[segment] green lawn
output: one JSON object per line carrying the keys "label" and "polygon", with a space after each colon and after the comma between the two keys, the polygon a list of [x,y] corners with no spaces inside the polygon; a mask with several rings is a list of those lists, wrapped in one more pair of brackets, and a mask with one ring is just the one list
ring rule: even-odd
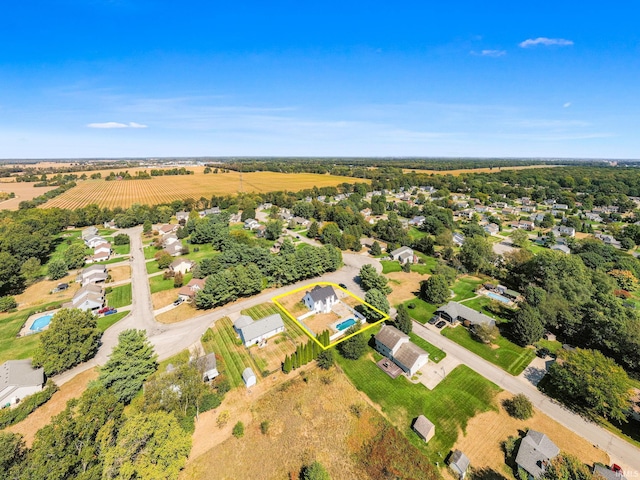
{"label": "green lawn", "polygon": [[221,358],[217,366],[219,372],[227,377],[232,387],[242,386],[244,383],[242,379],[242,373],[245,368],[250,367],[257,373],[260,371],[253,361],[247,349],[242,345],[233,328],[230,318],[226,317],[216,322],[215,327],[207,331],[202,340],[203,345],[207,353],[214,353]]}
{"label": "green lawn", "polygon": [[127,244],[123,245],[114,245],[113,248],[114,253],[122,255],[126,255],[130,253],[130,244]]}
{"label": "green lawn", "polygon": [[[442,462],[456,441],[460,431],[464,432],[468,421],[480,412],[498,409],[493,398],[501,389],[462,364],[456,368],[431,392],[421,384],[412,384],[403,376],[393,379],[380,370],[370,358],[364,357],[358,360],[346,360],[338,355],[338,362],[342,369],[358,389],[362,391],[373,401],[380,405],[383,412],[395,426],[399,428],[412,443],[426,453],[432,460]],[[435,435],[427,445],[411,429],[412,421],[421,413],[435,424]]]}
{"label": "green lawn", "polygon": [[386,260],[382,260],[381,263],[383,268],[382,273],[384,274],[396,272],[400,272],[402,269],[402,267],[398,261]]}
{"label": "green lawn", "polygon": [[431,257],[417,251],[416,254],[424,263],[415,264],[411,266],[411,271],[421,274],[430,274],[437,264],[437,258]]}
{"label": "green lawn", "polygon": [[250,317],[254,320],[258,320],[272,314],[280,314],[284,316],[279,308],[275,304],[271,303],[263,303],[247,309],[241,311],[241,314],[246,315]]}
{"label": "green lawn", "polygon": [[132,304],[132,288],[131,283],[119,286],[113,287],[112,292],[106,295],[107,305],[113,308],[118,308],[126,306]]}
{"label": "green lawn", "polygon": [[[425,324],[433,315],[438,307],[423,300],[419,298],[414,299],[404,302],[411,317],[420,323]],[[412,303],[416,308],[408,308]]]}
{"label": "green lawn", "polygon": [[429,360],[435,363],[439,363],[446,355],[446,353],[428,342],[420,337],[413,333],[410,333],[409,335],[412,342],[421,348],[429,353]]}
{"label": "green lawn", "polygon": [[146,265],[146,269],[148,274],[156,273],[162,271],[158,265],[157,261],[153,261],[151,262],[147,262]]}
{"label": "green lawn", "polygon": [[452,289],[455,295],[451,300],[460,302],[459,301],[470,298],[476,296],[475,290],[483,281],[479,278],[467,276],[463,276],[458,278],[454,284],[453,283]]}
{"label": "green lawn", "polygon": [[146,259],[150,259],[154,258],[155,254],[162,250],[157,249],[150,245],[144,247],[143,250],[145,258]]}
{"label": "green lawn", "polygon": [[528,365],[535,356],[535,350],[530,348],[523,348],[511,342],[500,335],[498,337],[494,343],[499,348],[492,348],[491,346],[478,342],[472,338],[468,330],[460,324],[454,328],[444,328],[441,333],[446,337],[452,340],[488,361],[498,366],[512,375],[519,375]]}
{"label": "green lawn", "polygon": [[555,354],[562,348],[562,343],[556,340],[557,341],[552,341],[541,339],[543,340],[540,340],[535,344],[537,348],[546,348],[550,353]]}
{"label": "green lawn", "polygon": [[414,241],[424,237],[425,236],[429,234],[414,227],[410,227],[408,231],[408,234],[412,241]]}
{"label": "green lawn", "polygon": [[[172,277],[165,280],[162,275],[149,278],[150,290],[152,294],[158,292],[175,288],[174,285],[174,278]],[[192,273],[186,273],[183,278],[183,284],[186,285],[190,281],[192,277]]]}
{"label": "green lawn", "polygon": [[[493,302],[498,302],[495,300],[493,300],[485,296],[481,296],[469,300],[465,300],[461,302],[463,304],[497,320],[499,322],[506,322],[506,319],[490,311],[487,307]],[[509,308],[500,304],[501,310],[507,312],[508,314]]]}
{"label": "green lawn", "polygon": [[35,334],[17,338],[17,335],[25,322],[29,316],[38,311],[42,311],[48,307],[56,307],[60,305],[58,301],[10,314],[0,314],[0,364],[11,359],[23,359],[32,357],[35,350],[39,344],[39,335]]}
{"label": "green lawn", "polygon": [[100,316],[97,321],[97,325],[99,330],[103,332],[108,328],[129,314],[129,312],[119,312],[114,314],[105,316]]}
{"label": "green lawn", "polygon": [[127,260],[127,257],[115,257],[117,258],[112,258],[108,260],[97,262],[95,262],[95,264],[102,265],[117,263],[122,262]]}
{"label": "green lawn", "polygon": [[[211,244],[193,245],[188,245],[189,249],[189,253],[183,256],[193,261],[197,262],[203,259],[203,258],[210,257],[216,254],[217,252]],[[199,251],[193,251],[197,249]]]}

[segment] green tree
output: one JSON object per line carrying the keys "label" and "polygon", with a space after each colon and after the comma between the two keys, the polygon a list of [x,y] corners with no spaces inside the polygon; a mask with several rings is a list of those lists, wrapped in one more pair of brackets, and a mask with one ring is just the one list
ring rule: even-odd
{"label": "green tree", "polygon": [[606,357],[599,350],[577,349],[571,352],[562,352],[561,361],[553,363],[550,367],[548,372],[549,384],[549,390],[561,400],[566,403],[582,410],[594,417],[600,416],[617,421],[626,421],[626,412],[630,404],[630,382],[626,372],[611,359]]}
{"label": "green tree", "polygon": [[503,404],[508,414],[513,417],[518,419],[525,420],[531,417],[534,414],[533,405],[527,396],[521,393],[514,396],[513,398],[504,400]]}
{"label": "green tree", "polygon": [[174,288],[178,288],[182,287],[184,280],[183,274],[180,272],[176,272],[174,276]]}
{"label": "green tree", "polygon": [[370,250],[370,254],[374,256],[378,256],[382,254],[382,252],[380,244],[376,241],[374,241],[372,245]]}
{"label": "green tree", "polygon": [[447,280],[444,275],[435,274],[428,279],[420,282],[420,297],[427,302],[438,305],[444,303],[450,298],[451,294]]}
{"label": "green tree", "polygon": [[282,221],[278,220],[274,220],[267,223],[265,231],[265,238],[268,240],[274,240],[278,239],[282,232],[283,225]]}
{"label": "green tree", "polygon": [[313,239],[317,238],[319,234],[319,227],[317,222],[313,221],[309,227],[307,233],[307,237]]}
{"label": "green tree", "polygon": [[[388,300],[384,293],[377,289],[372,289],[367,291],[364,299],[366,303],[385,313],[389,313],[390,308]],[[362,308],[364,314],[368,321],[375,321],[381,318],[381,314],[371,308],[367,305],[363,305]]]}
{"label": "green tree", "polygon": [[18,478],[19,474],[19,469],[21,464],[25,458],[26,452],[26,446],[22,435],[14,433],[0,431],[0,471],[3,478],[9,479]]}
{"label": "green tree", "polygon": [[378,274],[372,264],[366,264],[361,267],[359,274],[361,287],[366,291],[373,289],[376,289],[386,294],[391,293],[391,288],[387,285],[388,279],[382,275]]}
{"label": "green tree", "polygon": [[119,400],[128,404],[141,388],[144,382],[157,368],[156,355],[146,336],[146,332],[142,330],[129,329],[121,332],[118,338],[119,342],[113,350],[109,359],[101,369],[98,379],[105,387],[113,392]]}
{"label": "green tree", "polygon": [[542,480],[589,480],[602,479],[602,477],[593,474],[587,466],[576,457],[562,452],[547,463],[545,471],[540,478]]}
{"label": "green tree", "polygon": [[494,342],[497,337],[499,333],[498,329],[495,325],[485,324],[476,324],[471,328],[471,332],[474,338],[478,341],[485,344],[489,344]]}
{"label": "green tree", "polygon": [[173,259],[171,255],[167,252],[163,250],[155,254],[155,258],[157,262],[160,269],[165,269],[169,267],[173,261]]}
{"label": "green tree", "polygon": [[128,418],[119,430],[115,439],[111,438],[103,440],[104,469],[102,477],[105,480],[111,479],[142,480],[177,479],[180,471],[183,467],[191,447],[190,435],[181,428],[173,415],[159,411],[148,414],[144,413],[135,414]]}
{"label": "green tree", "polygon": [[460,250],[459,259],[462,264],[468,271],[476,273],[483,270],[487,270],[491,266],[495,259],[495,255],[493,252],[492,245],[486,238],[479,236],[475,236],[471,237],[467,237]]}
{"label": "green tree", "polygon": [[524,248],[528,246],[529,242],[529,235],[525,230],[521,229],[517,229],[512,232],[510,236],[513,244],[518,247]]}
{"label": "green tree", "polygon": [[26,278],[29,283],[31,283],[40,277],[41,267],[41,261],[35,257],[31,257],[24,262],[20,268],[20,273]]}
{"label": "green tree", "polygon": [[315,461],[309,465],[304,466],[301,471],[300,478],[302,480],[332,480],[329,474],[322,464],[317,461]]}
{"label": "green tree", "polygon": [[411,333],[412,329],[412,320],[407,309],[404,304],[400,304],[397,309],[397,313],[395,323],[397,328],[404,333],[407,334]]}
{"label": "green tree", "polygon": [[0,297],[0,312],[6,312],[11,310],[17,307],[17,303],[14,297],[12,296],[2,296],[4,297]]}
{"label": "green tree", "polygon": [[317,356],[317,364],[321,369],[328,370],[334,363],[333,349],[325,349],[320,352]]}
{"label": "green tree", "polygon": [[511,334],[515,342],[522,346],[531,345],[541,339],[545,330],[540,318],[539,311],[534,307],[524,303],[517,311],[511,324]]}
{"label": "green tree", "polygon": [[144,221],[143,226],[143,234],[148,235],[151,233],[152,229],[152,222],[148,219]]}
{"label": "green tree", "polygon": [[239,421],[234,425],[234,426],[232,430],[232,435],[237,438],[240,438],[244,436],[244,426],[243,422]]}
{"label": "green tree", "polygon": [[62,278],[67,275],[68,270],[65,261],[61,259],[56,260],[52,260],[47,267],[48,275],[51,280],[57,280]]}
{"label": "green tree", "polygon": [[49,328],[40,334],[40,344],[34,355],[33,361],[35,365],[43,366],[45,373],[49,376],[65,371],[93,357],[98,349],[101,334],[97,327],[97,318],[90,312],[77,309],[62,309],[55,314],[51,320]]}
{"label": "green tree", "polygon": [[346,335],[350,335],[354,333],[358,334],[344,340],[338,344],[338,349],[341,355],[345,358],[353,360],[357,360],[365,353],[367,345],[367,341],[362,333],[357,333],[359,329],[356,325],[348,329],[345,333]]}
{"label": "green tree", "polygon": [[130,239],[129,235],[125,234],[116,234],[114,238],[114,244],[117,245],[126,245],[130,244]]}
{"label": "green tree", "polygon": [[290,372],[292,369],[292,363],[291,359],[289,355],[287,355],[284,360],[282,369],[285,374],[290,373]]}

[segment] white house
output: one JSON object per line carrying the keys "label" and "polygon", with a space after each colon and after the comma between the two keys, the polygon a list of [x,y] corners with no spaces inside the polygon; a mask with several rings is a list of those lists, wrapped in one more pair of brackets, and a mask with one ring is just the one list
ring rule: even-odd
{"label": "white house", "polygon": [[112,250],[111,243],[107,242],[102,242],[104,243],[99,244],[94,247],[94,254],[106,253],[110,255]]}
{"label": "white house", "polygon": [[194,299],[198,291],[204,288],[205,283],[205,279],[191,279],[188,284],[181,287],[178,293],[178,297],[184,301]]}
{"label": "white house", "polygon": [[248,367],[243,371],[242,376],[243,380],[246,386],[246,388],[249,388],[256,385],[257,380],[255,375],[253,371],[250,367]]}
{"label": "white house", "polygon": [[203,381],[206,382],[210,381],[220,375],[217,369],[217,363],[215,353],[211,353],[199,359],[199,362],[203,362],[201,364],[203,371]]}
{"label": "white house", "polygon": [[413,250],[409,247],[404,246],[390,252],[390,257],[394,260],[398,260],[401,264],[410,263],[416,263],[417,260]]}
{"label": "white house", "polygon": [[183,275],[189,272],[195,266],[194,262],[186,258],[178,258],[171,263],[169,267],[172,272],[176,273],[180,273]]}
{"label": "white house", "polygon": [[322,287],[317,285],[310,291],[308,291],[302,299],[307,308],[316,313],[329,313],[334,305],[338,302],[337,296],[332,286],[326,286]]}
{"label": "white house", "polygon": [[98,234],[98,228],[94,226],[90,226],[82,230],[81,235],[81,239],[85,240],[89,238]]}
{"label": "white house", "polygon": [[162,245],[165,247],[180,242],[180,239],[176,235],[172,233],[169,233],[162,236]]}
{"label": "white house", "polygon": [[252,230],[256,229],[259,225],[259,222],[256,220],[252,218],[248,219],[246,219],[244,223],[244,228],[247,229]]}
{"label": "white house", "polygon": [[246,315],[241,315],[234,323],[234,328],[238,333],[243,343],[247,347],[259,344],[267,339],[284,331],[285,328],[281,315],[276,313],[255,321]]}
{"label": "white house", "polygon": [[576,232],[575,228],[563,225],[561,225],[556,227],[552,230],[555,236],[560,236],[575,237]]}
{"label": "white house", "polygon": [[104,238],[100,236],[96,235],[94,235],[84,240],[85,244],[90,248],[94,248],[102,243],[106,242]]}
{"label": "white house", "polygon": [[33,369],[30,358],[25,360],[8,360],[0,366],[0,408],[17,403],[25,397],[41,391],[44,383],[44,372],[43,368]]}
{"label": "white house", "polygon": [[429,355],[428,353],[410,341],[409,336],[405,334],[396,328],[390,325],[383,325],[380,331],[374,336],[375,346],[376,350],[384,356],[388,358],[410,376],[412,376],[423,366],[427,363]]}
{"label": "white house", "polygon": [[104,298],[104,290],[101,286],[94,284],[89,284],[84,286],[77,291],[74,296],[72,302],[80,302],[87,296],[92,295]]}

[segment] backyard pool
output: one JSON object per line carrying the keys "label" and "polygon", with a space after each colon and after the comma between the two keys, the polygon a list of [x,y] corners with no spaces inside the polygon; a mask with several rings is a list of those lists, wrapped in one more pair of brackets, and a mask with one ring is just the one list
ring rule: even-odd
{"label": "backyard pool", "polygon": [[43,329],[47,326],[48,326],[53,316],[52,314],[50,314],[37,318],[30,327],[30,330],[35,332],[40,331]]}
{"label": "backyard pool", "polygon": [[498,294],[492,292],[488,292],[487,295],[489,297],[505,304],[511,303],[510,302],[511,300],[510,299]]}
{"label": "backyard pool", "polygon": [[336,325],[336,328],[340,331],[344,330],[356,324],[357,323],[355,319],[351,318],[348,319]]}

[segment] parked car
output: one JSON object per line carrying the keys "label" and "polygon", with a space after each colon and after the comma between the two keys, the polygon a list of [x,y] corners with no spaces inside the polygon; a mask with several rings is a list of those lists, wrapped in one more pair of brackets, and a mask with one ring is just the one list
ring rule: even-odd
{"label": "parked car", "polygon": [[434,326],[439,329],[443,328],[446,324],[446,321],[442,320],[441,320]]}
{"label": "parked car", "polygon": [[346,290],[347,289],[348,289],[346,285],[343,283],[339,283],[339,287],[340,287]]}
{"label": "parked car", "polygon": [[435,324],[440,318],[439,316],[435,315],[427,322],[430,324]]}
{"label": "parked car", "polygon": [[117,313],[117,309],[111,309],[107,310],[104,314],[105,316]]}
{"label": "parked car", "polygon": [[62,291],[68,289],[69,287],[68,283],[59,283],[56,288],[59,290],[57,291]]}
{"label": "parked car", "polygon": [[546,348],[541,348],[536,351],[536,355],[541,358],[545,358],[550,355],[550,351]]}
{"label": "parked car", "polygon": [[103,314],[105,313],[111,309],[110,307],[104,307],[98,310],[98,314]]}
{"label": "parked car", "polygon": [[178,298],[177,300],[173,302],[174,307],[175,306],[179,306],[184,301],[183,298]]}

